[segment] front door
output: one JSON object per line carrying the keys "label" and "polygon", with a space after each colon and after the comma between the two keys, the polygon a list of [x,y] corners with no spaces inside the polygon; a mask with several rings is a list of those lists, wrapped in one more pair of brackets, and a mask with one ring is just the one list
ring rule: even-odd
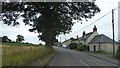
{"label": "front door", "polygon": [[93,47],[95,53],[96,49],[96,46],[95,45]]}

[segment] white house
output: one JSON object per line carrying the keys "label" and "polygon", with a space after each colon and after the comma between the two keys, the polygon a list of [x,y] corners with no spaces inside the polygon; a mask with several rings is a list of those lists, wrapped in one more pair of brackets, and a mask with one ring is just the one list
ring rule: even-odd
{"label": "white house", "polygon": [[66,41],[62,42],[62,47],[66,47],[71,44],[72,40],[71,39],[67,39],[69,40],[64,40]]}
{"label": "white house", "polygon": [[67,47],[72,43],[78,43],[76,44],[80,43],[78,41],[79,38],[75,39],[76,38],[71,38],[67,40],[66,40],[62,43],[62,47]]}
{"label": "white house", "polygon": [[[90,49],[88,50],[93,51],[95,52],[96,51],[102,51],[110,53],[113,53],[113,40],[105,35],[103,34],[99,35],[98,35],[93,38],[89,43],[89,47]],[[117,51],[118,47],[118,45],[116,41],[115,43],[115,53]]]}
{"label": "white house", "polygon": [[66,45],[67,46],[71,44],[72,43],[78,43],[76,44],[81,43],[82,43],[82,44],[87,46],[90,41],[97,35],[98,35],[98,34],[96,26],[94,26],[93,30],[94,31],[86,34],[84,30],[83,35],[83,36],[76,39],[71,40],[73,39],[69,39],[63,42],[62,44],[65,46]]}
{"label": "white house", "polygon": [[[72,43],[77,43],[77,44],[81,43],[85,46],[87,46],[88,50],[91,51],[95,51],[93,52],[98,51],[103,51],[111,53],[113,53],[113,43],[112,45],[113,40],[105,35],[103,34],[100,35],[98,34],[96,26],[94,26],[93,31],[94,32],[90,32],[86,34],[84,30],[82,37],[80,37],[76,39],[73,40],[69,39],[63,42],[63,44],[67,46],[71,44]],[[117,51],[118,47],[118,45],[116,41],[115,43],[115,53]]]}
{"label": "white house", "polygon": [[94,26],[93,31],[94,32],[91,32],[87,33],[86,35],[84,30],[83,34],[82,39],[79,40],[83,45],[88,46],[88,44],[94,37],[98,35],[97,29],[96,26]]}

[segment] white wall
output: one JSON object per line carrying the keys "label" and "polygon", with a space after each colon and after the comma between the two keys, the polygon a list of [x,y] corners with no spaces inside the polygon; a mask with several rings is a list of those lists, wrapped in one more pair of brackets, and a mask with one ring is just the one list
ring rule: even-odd
{"label": "white wall", "polygon": [[[108,52],[109,53],[113,53],[113,44],[109,43],[104,43],[100,44],[101,46],[101,51]],[[90,51],[94,51],[94,47],[93,46],[95,45],[96,47],[96,51],[100,50],[99,49],[99,44],[94,44],[89,44],[90,48],[89,47]],[[115,54],[117,52],[118,46],[119,45],[115,44]]]}
{"label": "white wall", "polygon": [[96,46],[96,51],[100,50],[99,49],[99,48],[98,44],[94,44],[89,44],[89,50],[93,52],[94,50],[94,45]]}
{"label": "white wall", "polygon": [[[111,43],[103,43],[101,47],[101,50],[109,53],[113,53],[113,44]],[[115,54],[117,51],[118,47],[119,46],[115,44]]]}
{"label": "white wall", "polygon": [[67,46],[70,45],[71,41],[72,40],[68,40],[63,43],[62,44]]}

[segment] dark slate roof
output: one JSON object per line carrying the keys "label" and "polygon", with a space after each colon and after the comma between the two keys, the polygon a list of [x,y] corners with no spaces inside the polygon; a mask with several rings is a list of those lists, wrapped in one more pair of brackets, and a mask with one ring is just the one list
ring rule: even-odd
{"label": "dark slate roof", "polygon": [[89,38],[93,33],[94,32],[90,32],[90,33],[85,34],[83,38],[83,36],[78,38],[78,39],[73,38],[73,40],[69,39],[64,41],[65,42],[61,42],[63,43],[70,40],[72,41],[81,40],[85,40]]}
{"label": "dark slate roof", "polygon": [[85,39],[85,40],[89,38],[93,33],[94,32],[92,32],[85,34],[84,37],[82,35],[82,40]]}
{"label": "dark slate roof", "polygon": [[[112,43],[114,41],[112,39],[103,34],[99,35],[98,35],[93,38],[90,42],[89,44],[93,44],[102,43]],[[117,43],[116,40],[115,43]]]}

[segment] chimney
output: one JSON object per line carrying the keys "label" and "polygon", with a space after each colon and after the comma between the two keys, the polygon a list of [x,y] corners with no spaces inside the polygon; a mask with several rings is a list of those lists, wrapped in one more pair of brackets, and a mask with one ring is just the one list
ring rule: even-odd
{"label": "chimney", "polygon": [[94,25],[93,32],[97,31],[96,25]]}
{"label": "chimney", "polygon": [[85,31],[83,31],[83,37],[85,35]]}
{"label": "chimney", "polygon": [[77,34],[76,38],[77,36],[77,40],[79,38]]}

